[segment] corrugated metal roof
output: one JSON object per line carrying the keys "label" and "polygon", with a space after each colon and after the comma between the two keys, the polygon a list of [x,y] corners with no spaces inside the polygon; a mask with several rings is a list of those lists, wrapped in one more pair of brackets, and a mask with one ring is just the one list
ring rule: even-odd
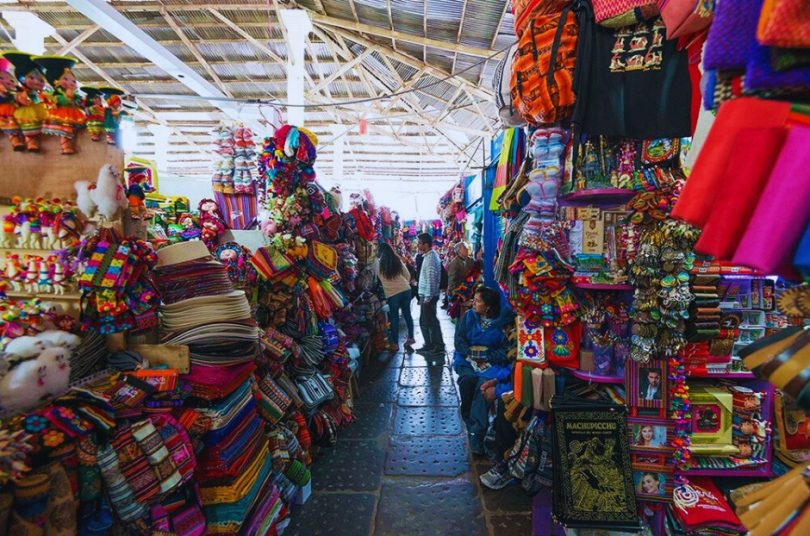
{"label": "corrugated metal roof", "polygon": [[[318,33],[309,35],[306,71],[312,82],[305,85],[311,101],[369,99],[368,80],[375,96],[401,92],[403,83],[417,89],[403,98],[389,98],[377,103],[363,103],[308,109],[305,115],[321,138],[326,154],[331,158],[331,125],[339,122],[349,129],[347,144],[379,155],[380,162],[388,162],[396,152],[385,147],[402,148],[411,155],[430,150],[457,155],[459,147],[472,146],[493,127],[497,128],[497,112],[491,98],[490,82],[497,62],[464,53],[464,46],[497,51],[514,42],[513,16],[505,6],[510,0],[298,0],[297,5],[327,18],[332,23],[318,23]],[[274,61],[263,46],[282,59],[287,55],[282,29],[271,2],[232,0],[115,0],[113,6],[201,76],[212,82],[208,69],[213,71],[228,91],[239,98],[286,98],[286,65]],[[111,33],[99,28],[74,49],[96,66],[77,65],[76,74],[83,83],[106,83],[98,69],[132,93],[143,95],[142,102],[176,130],[188,129],[195,145],[179,144],[169,158],[181,159],[189,175],[207,173],[208,147],[205,132],[224,116],[209,101],[148,97],[152,94],[193,95],[190,89],[142,57]],[[78,39],[93,23],[61,1],[32,1],[24,4],[56,29],[64,43]],[[402,156],[398,165],[406,176],[424,169],[418,159]],[[362,158],[354,163],[348,150],[345,169],[380,171]],[[388,141],[367,143],[353,127],[362,116],[369,122],[369,139]],[[351,69],[343,70],[341,66],[371,46],[375,50]],[[251,42],[223,22],[209,8],[214,8],[259,44]],[[191,50],[165,20],[169,16],[195,50]],[[51,39],[47,43],[49,53],[59,52],[63,45]],[[447,47],[423,45],[419,39],[445,42]],[[316,96],[312,89],[328,77],[329,82]],[[456,167],[455,157],[444,160],[444,167]],[[9,47],[7,37],[0,31],[0,46]],[[351,28],[355,23],[372,28],[357,32]],[[401,34],[395,42],[390,31]],[[197,53],[208,65],[199,63]]]}

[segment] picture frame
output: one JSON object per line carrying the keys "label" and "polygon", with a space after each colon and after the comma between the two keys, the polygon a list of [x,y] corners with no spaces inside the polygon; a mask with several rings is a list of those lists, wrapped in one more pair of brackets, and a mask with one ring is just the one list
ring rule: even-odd
{"label": "picture frame", "polygon": [[632,478],[637,500],[642,500],[656,502],[670,502],[671,500],[674,486],[672,469],[661,467],[656,469],[640,470],[634,470]]}
{"label": "picture frame", "polygon": [[668,370],[666,360],[651,359],[648,363],[640,363],[636,361],[627,361],[626,366],[626,377],[627,399],[628,406],[632,408],[633,415],[656,417],[663,419],[666,417],[669,399]]}
{"label": "picture frame", "polygon": [[647,452],[648,453],[671,453],[673,449],[670,445],[674,435],[674,424],[671,420],[648,418],[635,417],[628,420],[628,431],[631,451]]}

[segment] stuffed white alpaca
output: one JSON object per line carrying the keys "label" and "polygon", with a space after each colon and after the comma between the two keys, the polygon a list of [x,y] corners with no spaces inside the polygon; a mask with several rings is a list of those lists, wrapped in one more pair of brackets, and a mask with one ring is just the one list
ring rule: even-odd
{"label": "stuffed white alpaca", "polygon": [[89,217],[94,215],[96,208],[95,204],[90,196],[91,185],[89,181],[78,181],[73,184],[77,194],[76,204],[82,213]]}
{"label": "stuffed white alpaca", "polygon": [[53,347],[47,349],[37,358],[37,362],[46,367],[46,371],[44,377],[44,386],[47,395],[56,396],[63,394],[68,389],[71,366],[70,368],[70,358],[71,352],[67,348],[59,347]]}
{"label": "stuffed white alpaca", "polygon": [[46,397],[60,395],[68,389],[70,373],[70,350],[60,347],[51,347],[45,349],[37,358],[21,362],[9,370],[0,380],[0,409],[14,411],[24,411],[34,408]]}
{"label": "stuffed white alpaca", "polygon": [[29,336],[23,336],[11,340],[3,351],[8,354],[12,354],[21,360],[28,360],[33,359],[40,355],[43,351],[53,345],[48,340],[37,337]]}
{"label": "stuffed white alpaca", "polygon": [[65,348],[71,351],[75,350],[81,344],[81,338],[78,336],[68,332],[60,330],[51,329],[39,333],[35,338],[46,343],[46,347],[56,346]]}
{"label": "stuffed white alpaca", "polygon": [[34,408],[47,393],[45,379],[48,367],[37,359],[32,359],[19,364],[0,380],[0,409],[14,411],[22,411]]}
{"label": "stuffed white alpaca", "polygon": [[93,202],[97,207],[100,214],[108,220],[112,220],[118,210],[128,207],[128,201],[121,183],[118,176],[109,164],[105,164],[100,168],[95,187],[96,188],[90,190],[89,195]]}

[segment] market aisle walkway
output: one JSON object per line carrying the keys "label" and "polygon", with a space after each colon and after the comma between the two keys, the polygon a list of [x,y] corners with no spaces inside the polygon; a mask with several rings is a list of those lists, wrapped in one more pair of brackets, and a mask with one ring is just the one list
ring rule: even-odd
{"label": "market aisle walkway", "polygon": [[[458,397],[449,357],[446,363],[428,363],[421,355],[386,354],[367,367],[360,383],[360,398],[356,405],[357,422],[340,430],[337,447],[321,454],[312,467],[313,494],[307,504],[294,510],[292,523],[286,533],[295,536],[441,536],[448,535],[471,536],[502,534],[519,536],[531,534],[530,499],[515,486],[495,493],[480,486],[477,476],[491,465],[482,458],[473,458],[468,447],[463,423],[458,410]],[[443,310],[440,318],[451,357],[453,326]],[[417,334],[417,347],[423,342]]]}

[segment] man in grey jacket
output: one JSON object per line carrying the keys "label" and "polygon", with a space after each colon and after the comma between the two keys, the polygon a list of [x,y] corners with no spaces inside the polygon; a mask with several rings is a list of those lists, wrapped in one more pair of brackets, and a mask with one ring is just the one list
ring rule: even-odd
{"label": "man in grey jacket", "polygon": [[416,351],[421,355],[430,356],[445,355],[445,348],[441,328],[437,315],[437,308],[440,292],[440,284],[442,268],[439,255],[433,248],[433,240],[430,234],[424,233],[418,236],[418,251],[423,254],[423,260],[421,270],[419,275],[418,290],[419,303],[421,307],[420,318],[420,328],[425,341],[424,346]]}

